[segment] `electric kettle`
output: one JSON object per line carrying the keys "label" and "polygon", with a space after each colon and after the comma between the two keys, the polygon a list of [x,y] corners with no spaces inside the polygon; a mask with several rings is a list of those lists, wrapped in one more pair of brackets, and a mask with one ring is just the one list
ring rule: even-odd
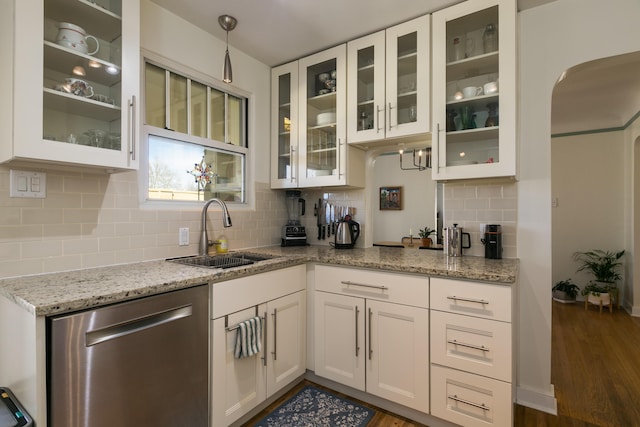
{"label": "electric kettle", "polygon": [[338,223],[334,237],[335,241],[330,245],[338,249],[344,249],[353,248],[360,234],[360,225],[358,222],[351,220],[347,214],[343,220]]}

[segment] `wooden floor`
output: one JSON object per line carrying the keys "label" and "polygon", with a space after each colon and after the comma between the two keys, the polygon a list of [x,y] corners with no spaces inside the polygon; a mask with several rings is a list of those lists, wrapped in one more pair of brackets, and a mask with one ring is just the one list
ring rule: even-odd
{"label": "wooden floor", "polygon": [[[640,427],[640,318],[631,317],[623,310],[599,313],[595,306],[585,312],[583,304],[563,304],[553,301],[552,354],[552,382],[555,388],[558,410],[558,417],[517,405],[515,409],[515,427],[592,427],[596,426],[629,427]],[[359,403],[377,410],[368,427],[421,427],[422,425],[375,408],[365,402]],[[251,426],[308,383],[303,383],[247,423],[245,427]]]}

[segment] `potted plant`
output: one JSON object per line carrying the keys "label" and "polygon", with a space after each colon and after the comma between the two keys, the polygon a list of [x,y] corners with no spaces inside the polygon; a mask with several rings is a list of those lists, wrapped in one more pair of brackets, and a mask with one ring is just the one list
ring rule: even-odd
{"label": "potted plant", "polygon": [[591,280],[582,291],[582,295],[587,297],[587,301],[593,304],[603,306],[607,306],[611,304],[611,293],[617,294],[616,282],[622,278],[616,268],[622,264],[619,260],[624,254],[624,250],[616,252],[600,250],[592,250],[590,251],[574,253],[574,259],[581,263],[577,271],[587,271],[591,273],[595,280]]}
{"label": "potted plant", "polygon": [[557,282],[552,288],[553,300],[563,303],[574,303],[579,290],[579,287],[570,280],[572,279],[567,279]]}
{"label": "potted plant", "polygon": [[419,230],[419,236],[421,240],[421,246],[424,247],[429,247],[433,241],[428,237],[432,234],[436,232],[436,230],[434,229],[430,229],[429,227],[425,227],[425,228]]}

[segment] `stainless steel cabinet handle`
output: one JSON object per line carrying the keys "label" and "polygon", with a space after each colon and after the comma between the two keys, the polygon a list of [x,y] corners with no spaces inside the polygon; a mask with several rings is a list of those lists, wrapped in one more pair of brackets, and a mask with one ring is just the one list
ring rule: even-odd
{"label": "stainless steel cabinet handle", "polygon": [[129,153],[131,157],[131,160],[136,160],[136,119],[137,121],[136,112],[136,99],[135,95],[133,95],[128,105],[129,106],[130,114],[129,116],[131,121],[130,124],[131,135],[130,144],[130,149]]}
{"label": "stainless steel cabinet handle", "polygon": [[358,337],[359,333],[358,328],[359,330],[358,320],[359,314],[359,310],[357,306],[355,308],[355,356],[358,357],[359,353]]}
{"label": "stainless steel cabinet handle", "polygon": [[274,347],[272,352],[271,353],[273,356],[273,361],[277,360],[277,308],[274,308],[273,314],[272,314],[274,326],[273,325],[274,331],[273,330],[274,335]]}
{"label": "stainless steel cabinet handle", "polygon": [[440,146],[440,136],[439,123],[437,123],[436,126],[436,139],[437,139],[436,143],[437,151],[438,153],[436,157],[437,167],[437,173],[439,173],[440,167],[440,151],[441,153]]}
{"label": "stainless steel cabinet handle", "polygon": [[263,331],[264,329],[263,338],[263,343],[264,349],[262,358],[263,362],[263,366],[267,366],[267,355],[266,357],[268,344],[267,323],[267,313],[265,310],[263,320]]}
{"label": "stainless steel cabinet handle", "polygon": [[447,342],[450,344],[478,350],[485,352],[487,352],[491,350],[487,347],[483,346],[478,346],[476,345],[459,342],[456,340],[448,340]]}
{"label": "stainless steel cabinet handle", "polygon": [[392,112],[392,107],[393,109],[391,102],[389,102],[388,109],[389,107],[388,116],[388,122],[389,120],[388,126],[388,130],[390,131],[392,126],[391,122]]}
{"label": "stainless steel cabinet handle", "polygon": [[371,285],[348,281],[341,281],[342,284],[349,286],[356,286],[370,288],[382,290],[386,290],[389,288],[383,285]]}
{"label": "stainless steel cabinet handle", "polygon": [[341,138],[339,138],[338,141],[337,153],[336,154],[337,162],[338,180],[343,175],[341,167],[342,154],[341,151],[343,143]]}
{"label": "stainless steel cabinet handle", "polygon": [[192,305],[185,306],[152,314],[141,318],[116,324],[99,329],[86,332],[85,338],[87,347],[147,329],[187,317],[192,316]]}
{"label": "stainless steel cabinet handle", "polygon": [[295,149],[293,145],[290,145],[290,155],[291,173],[291,177],[290,182],[293,183],[295,182],[295,172],[296,168],[294,166],[294,157]]}
{"label": "stainless steel cabinet handle", "polygon": [[488,305],[489,301],[478,299],[467,298],[463,297],[451,296],[447,296],[447,299],[450,299],[456,301],[460,301],[476,303],[484,305]]}
{"label": "stainless steel cabinet handle", "polygon": [[384,108],[381,109],[379,105],[376,105],[376,133],[379,133],[381,129],[382,131],[384,128],[384,126],[382,127],[379,126],[380,122],[380,112],[384,111]]}
{"label": "stainless steel cabinet handle", "polygon": [[373,351],[372,346],[372,321],[373,313],[371,309],[371,308],[368,309],[369,315],[369,321],[368,336],[369,356],[368,354],[369,360],[371,360]]}
{"label": "stainless steel cabinet handle", "polygon": [[490,411],[490,408],[483,404],[479,404],[463,399],[457,397],[457,395],[448,395],[447,398],[455,401],[479,408],[485,411]]}

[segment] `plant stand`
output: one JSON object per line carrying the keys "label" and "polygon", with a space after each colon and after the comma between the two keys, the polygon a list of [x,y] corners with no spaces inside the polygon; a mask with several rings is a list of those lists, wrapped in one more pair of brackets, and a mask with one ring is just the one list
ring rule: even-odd
{"label": "plant stand", "polygon": [[585,310],[587,310],[589,305],[590,304],[598,306],[601,314],[603,311],[603,307],[608,306],[610,313],[612,313],[613,308],[612,295],[608,293],[602,293],[598,296],[592,295],[590,294],[586,296],[585,301]]}

